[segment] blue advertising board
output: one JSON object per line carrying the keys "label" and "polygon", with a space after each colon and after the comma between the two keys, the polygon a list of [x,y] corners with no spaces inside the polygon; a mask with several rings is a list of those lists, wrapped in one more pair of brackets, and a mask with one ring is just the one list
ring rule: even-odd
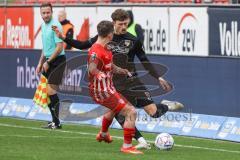
{"label": "blue advertising board", "polygon": [[208,7],[209,23],[209,54],[211,55],[226,56],[232,56],[239,57],[240,55],[240,45],[239,47],[240,41],[240,29],[239,24],[240,26],[240,21],[239,16],[240,18],[240,12],[239,8],[218,8],[210,7],[209,9]]}
{"label": "blue advertising board", "polygon": [[[137,115],[136,125],[139,130],[142,131],[157,133],[167,132],[167,133],[179,135],[199,137],[206,138],[227,140],[239,142],[240,136],[240,118],[227,117],[221,116],[208,115],[189,113],[169,112],[160,118],[155,119],[146,114],[143,109],[137,109],[138,117]],[[80,124],[85,124],[92,125],[101,126],[102,122],[102,115],[108,111],[104,107],[94,104],[72,103],[67,106],[61,106],[60,113],[61,122],[70,122]],[[51,116],[48,108],[44,109],[38,106],[32,104],[32,99],[9,98],[6,105],[2,111],[2,116],[18,117],[22,118],[38,120],[51,121]],[[110,127],[120,129],[122,128],[115,119]],[[8,100],[5,98],[0,98],[1,99]],[[65,108],[67,110],[61,110]]]}
{"label": "blue advertising board", "polygon": [[[162,63],[168,67],[168,71],[163,77],[174,85],[174,90],[165,95],[152,95],[155,102],[159,103],[162,99],[175,100],[182,102],[186,106],[183,112],[187,112],[190,110],[194,113],[216,115],[235,117],[239,116],[240,112],[240,93],[239,95],[240,85],[236,85],[240,82],[240,76],[239,72],[240,68],[240,58],[207,57],[175,56],[149,55],[149,60],[156,63]],[[0,67],[0,72],[2,76],[0,80],[0,96],[5,97],[15,97],[32,99],[38,82],[38,75],[36,75],[35,71],[37,63],[36,59],[38,59],[40,55],[40,50],[25,50],[3,49],[0,52],[0,64],[4,67]],[[68,99],[73,100],[74,103],[94,103],[88,93],[86,77],[86,60],[79,58],[73,58],[74,63],[69,64],[82,64],[76,70],[72,70],[65,80],[64,78],[64,83],[71,85],[60,86],[64,91],[60,90],[59,93],[60,99]],[[68,60],[78,54],[74,52],[67,52]],[[74,83],[77,87],[76,92],[68,92],[68,91]],[[4,66],[9,66],[7,71]],[[78,66],[72,66],[73,68]]]}
{"label": "blue advertising board", "polygon": [[[153,132],[157,133],[166,132],[172,134],[179,134],[185,122],[186,121],[190,120],[191,116],[189,113],[171,112],[167,112],[166,114],[161,117],[156,119],[151,117],[145,113],[141,114],[138,114],[137,120],[136,121],[136,125],[140,130],[149,132]],[[144,112],[143,109],[142,112]]]}
{"label": "blue advertising board", "polygon": [[34,104],[29,112],[26,116],[26,119],[43,120],[46,121],[52,121],[52,120],[50,112],[48,108],[42,108]]}
{"label": "blue advertising board", "polygon": [[190,121],[186,121],[181,130],[182,130],[180,134],[180,135],[191,136],[201,137],[208,138],[215,138],[216,135],[219,131],[223,123],[226,119],[226,117],[220,116],[205,115],[199,114],[193,114]]}
{"label": "blue advertising board", "polygon": [[216,137],[216,139],[218,139],[234,141],[240,142],[240,118],[236,118],[231,117],[227,118],[225,122],[223,124],[219,132]]}
{"label": "blue advertising board", "polygon": [[60,118],[62,121],[69,122],[84,124],[90,124],[95,125],[96,123],[96,118],[102,115],[95,110],[95,109],[99,108],[100,110],[104,108],[103,107],[95,104],[91,104],[77,103],[73,103],[71,104],[70,104],[68,112],[66,111],[64,115],[64,113],[60,111]]}
{"label": "blue advertising board", "polygon": [[9,99],[8,97],[0,97],[0,117],[2,113],[2,111],[6,105]]}
{"label": "blue advertising board", "polygon": [[33,101],[30,99],[14,98],[9,98],[8,102],[7,103],[2,111],[2,115],[5,116],[17,117],[21,118],[25,118],[27,114],[28,114],[31,109],[33,105]]}

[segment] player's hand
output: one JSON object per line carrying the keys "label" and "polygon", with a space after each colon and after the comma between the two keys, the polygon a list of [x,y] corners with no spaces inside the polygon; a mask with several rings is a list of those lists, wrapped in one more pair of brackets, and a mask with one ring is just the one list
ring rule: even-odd
{"label": "player's hand", "polygon": [[104,72],[99,72],[96,76],[98,80],[102,81],[101,80],[105,78],[106,78],[106,74],[102,73]]}
{"label": "player's hand", "polygon": [[43,65],[43,69],[46,73],[49,68],[49,63],[48,65],[47,60]]}
{"label": "player's hand", "polygon": [[36,69],[36,73],[39,74],[42,70],[42,65],[38,64],[37,68]]}
{"label": "player's hand", "polygon": [[118,74],[123,74],[129,76],[127,77],[132,77],[132,74],[126,69],[122,69],[122,68],[118,70]]}
{"label": "player's hand", "polygon": [[133,77],[132,73],[128,71],[127,74],[128,78],[129,78]]}
{"label": "player's hand", "polygon": [[66,38],[59,30],[57,26],[52,26],[52,29],[55,33],[57,37],[63,40]]}
{"label": "player's hand", "polygon": [[165,91],[170,91],[171,89],[171,87],[167,81],[161,77],[157,78],[159,79],[159,82],[162,87]]}

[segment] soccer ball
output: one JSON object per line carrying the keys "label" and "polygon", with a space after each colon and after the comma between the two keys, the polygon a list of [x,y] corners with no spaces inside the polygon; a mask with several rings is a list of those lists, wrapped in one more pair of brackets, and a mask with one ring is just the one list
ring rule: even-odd
{"label": "soccer ball", "polygon": [[162,133],[158,135],[155,140],[155,145],[158,149],[163,150],[171,150],[173,148],[174,144],[174,140],[172,136],[170,134],[166,133]]}

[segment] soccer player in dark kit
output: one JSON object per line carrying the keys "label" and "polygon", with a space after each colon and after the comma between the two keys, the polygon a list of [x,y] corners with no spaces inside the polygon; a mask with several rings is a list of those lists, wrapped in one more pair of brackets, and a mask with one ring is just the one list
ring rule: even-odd
{"label": "soccer player in dark kit", "polygon": [[[124,75],[113,75],[113,81],[114,85],[117,91],[123,95],[132,105],[138,108],[143,108],[147,114],[154,118],[158,118],[165,114],[168,111],[173,111],[182,109],[184,107],[181,103],[174,101],[170,101],[164,100],[159,103],[154,103],[148,90],[137,76],[136,69],[134,63],[134,58],[137,57],[151,76],[155,77],[159,82],[162,88],[167,92],[172,89],[168,82],[158,74],[157,70],[151,64],[148,59],[143,48],[142,43],[127,31],[129,20],[129,15],[125,10],[121,9],[117,9],[112,13],[111,17],[113,22],[114,28],[114,33],[112,41],[108,44],[112,51],[113,55],[113,61],[116,66],[127,69],[134,75],[134,78],[130,78]],[[56,34],[68,44],[78,49],[86,49],[92,46],[93,43],[97,40],[97,36],[92,38],[87,41],[83,42],[71,39],[65,37],[55,28]],[[135,147],[138,149],[150,149],[151,147],[136,128],[135,136],[134,138],[140,143]],[[120,124],[123,125],[125,120],[120,114],[115,117]],[[129,88],[130,89],[137,91],[135,96],[132,92],[129,95]]]}

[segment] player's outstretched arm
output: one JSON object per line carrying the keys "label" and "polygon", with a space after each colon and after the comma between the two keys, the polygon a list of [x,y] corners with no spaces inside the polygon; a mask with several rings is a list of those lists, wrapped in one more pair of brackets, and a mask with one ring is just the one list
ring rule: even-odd
{"label": "player's outstretched arm", "polygon": [[87,49],[91,47],[93,43],[95,43],[97,39],[97,36],[94,37],[86,41],[80,41],[66,37],[60,32],[57,26],[52,26],[53,31],[56,33],[57,37],[58,37],[68,44],[69,45],[77,49],[84,50],[82,49]]}
{"label": "player's outstretched arm", "polygon": [[170,91],[172,89],[168,82],[163,78],[159,76],[158,72],[156,70],[147,57],[144,50],[143,49],[142,44],[138,41],[134,51],[144,67],[152,76],[158,79],[160,84],[165,91]]}
{"label": "player's outstretched arm", "polygon": [[142,43],[138,40],[135,45],[135,48],[131,51],[137,54],[136,55],[141,62],[144,67],[148,72],[149,70],[150,75],[156,78],[159,78],[160,77],[154,66],[152,65],[146,55],[145,51],[143,49]]}
{"label": "player's outstretched arm", "polygon": [[93,44],[94,43],[96,42],[97,38],[97,36],[94,37],[89,39],[90,40],[84,41],[79,41],[74,39],[66,38],[64,39],[64,43],[65,42],[69,45],[73,47],[81,50],[90,48]]}

